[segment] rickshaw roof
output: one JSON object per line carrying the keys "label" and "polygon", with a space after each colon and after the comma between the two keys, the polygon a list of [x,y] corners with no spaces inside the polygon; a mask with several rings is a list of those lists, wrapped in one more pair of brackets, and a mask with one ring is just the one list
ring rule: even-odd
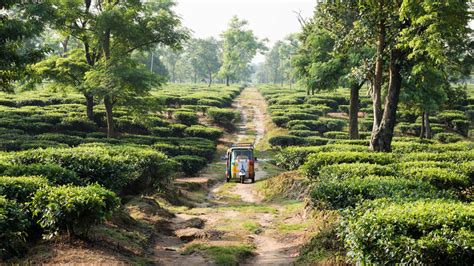
{"label": "rickshaw roof", "polygon": [[234,143],[236,144],[232,144],[232,146],[228,149],[230,150],[245,149],[249,150],[253,150],[254,148],[252,143]]}

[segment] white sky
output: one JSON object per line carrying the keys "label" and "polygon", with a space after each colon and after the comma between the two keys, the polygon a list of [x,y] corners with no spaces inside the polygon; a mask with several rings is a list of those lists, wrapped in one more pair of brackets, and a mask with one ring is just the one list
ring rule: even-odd
{"label": "white sky", "polygon": [[[266,45],[270,47],[278,40],[282,39],[289,34],[300,31],[300,25],[294,12],[301,12],[303,17],[308,18],[312,16],[316,0],[211,0],[177,0],[176,13],[182,17],[183,24],[194,32],[194,36],[199,38],[214,37],[218,37],[227,27],[227,25],[233,15],[237,15],[241,19],[246,19],[249,23],[248,27],[261,39],[268,38],[270,42]],[[263,62],[263,56],[259,55],[255,58],[254,62]]]}

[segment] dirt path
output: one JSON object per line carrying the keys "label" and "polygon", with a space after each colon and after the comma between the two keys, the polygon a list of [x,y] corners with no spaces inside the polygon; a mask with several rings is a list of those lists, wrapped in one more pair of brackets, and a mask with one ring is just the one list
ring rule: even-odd
{"label": "dirt path", "polygon": [[[257,188],[259,181],[269,177],[269,173],[264,169],[268,158],[260,158],[256,168],[256,183],[241,184],[236,182],[226,183],[221,182],[214,186],[199,207],[186,209],[178,208],[171,210],[178,215],[172,222],[171,227],[180,228],[180,224],[193,220],[204,222],[204,226],[191,226],[187,228],[175,230],[174,235],[168,236],[158,240],[154,249],[154,254],[159,264],[168,265],[207,265],[212,264],[212,260],[203,252],[192,252],[188,255],[183,255],[182,250],[193,244],[204,244],[210,246],[226,247],[240,245],[249,245],[255,247],[255,256],[245,261],[244,265],[291,265],[295,258],[294,249],[295,245],[294,241],[283,241],[277,229],[279,225],[285,222],[289,213],[286,206],[274,203],[265,203],[259,194]],[[229,137],[231,142],[252,142],[256,144],[265,136],[266,103],[261,94],[254,88],[246,88],[234,102],[233,107],[241,112],[242,116],[235,134]],[[190,182],[205,181],[211,178],[222,180],[224,164],[215,160],[213,168],[206,171],[200,177],[189,180],[178,180],[178,182]]]}

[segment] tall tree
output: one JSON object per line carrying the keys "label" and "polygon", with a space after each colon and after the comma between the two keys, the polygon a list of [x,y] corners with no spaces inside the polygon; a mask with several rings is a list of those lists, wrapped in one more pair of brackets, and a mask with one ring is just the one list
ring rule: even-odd
{"label": "tall tree", "polygon": [[223,43],[223,50],[222,65],[218,74],[224,78],[225,78],[227,86],[232,81],[242,80],[248,76],[249,65],[252,60],[258,51],[262,51],[267,50],[263,42],[258,40],[258,38],[254,35],[253,31],[245,28],[248,24],[248,22],[244,20],[240,20],[237,16],[234,16],[229,23],[227,30],[222,33]]}
{"label": "tall tree", "polygon": [[[91,70],[85,75],[90,88],[94,86],[93,82],[98,82],[100,89],[98,94],[103,100],[105,106],[107,118],[107,131],[109,138],[115,135],[113,115],[113,106],[125,96],[130,97],[142,95],[148,91],[150,82],[143,84],[136,82],[126,82],[127,74],[132,79],[139,76],[133,68],[139,67],[129,60],[131,53],[138,50],[149,50],[159,44],[179,49],[183,40],[188,39],[188,32],[182,28],[180,20],[172,10],[175,3],[171,0],[153,1],[144,2],[131,0],[121,0],[117,1],[105,0],[92,1],[88,0],[54,0],[57,7],[58,19],[55,26],[66,35],[70,35],[82,42],[87,63],[91,66]],[[135,85],[145,86],[141,88],[134,88]],[[94,95],[88,94],[86,98]]]}
{"label": "tall tree", "polygon": [[321,3],[316,7],[313,19],[306,23],[303,28],[303,32],[300,36],[301,44],[294,61],[297,75],[302,83],[307,89],[307,94],[313,94],[317,91],[335,89],[341,86],[350,87],[349,127],[349,136],[353,139],[359,139],[358,125],[359,93],[361,88],[371,75],[371,71],[367,66],[373,53],[371,48],[366,45],[359,36],[363,34],[353,23],[358,19],[358,14],[350,9],[356,7],[355,2],[349,1],[345,2],[333,2]]}
{"label": "tall tree", "polygon": [[[377,45],[384,44],[382,53],[388,58],[388,83],[383,112],[379,124],[375,119],[371,140],[371,149],[375,151],[391,151],[391,144],[396,118],[397,107],[405,73],[410,73],[409,69],[428,66],[438,70],[447,65],[458,65],[467,48],[468,36],[471,31],[468,26],[470,15],[468,1],[438,1],[424,0],[420,1],[404,0],[381,2],[377,4],[367,1],[359,1],[361,10],[368,14],[375,14],[377,15],[360,21],[369,29],[373,27],[374,23],[380,27],[377,36]],[[374,84],[373,94],[380,98],[381,92],[377,91]],[[374,115],[377,107],[374,100]],[[376,63],[376,85],[378,76]],[[376,56],[379,58],[379,51]]]}
{"label": "tall tree", "polygon": [[206,77],[208,82],[208,86],[211,86],[213,79],[214,74],[220,69],[221,63],[219,59],[220,48],[220,44],[216,39],[211,37],[206,39],[195,39],[191,40],[187,48],[187,52],[189,56],[192,65],[196,74]]}
{"label": "tall tree", "polygon": [[4,0],[0,2],[0,90],[7,91],[11,91],[13,88],[11,83],[24,77],[27,65],[35,62],[41,59],[46,51],[46,48],[35,43],[28,43],[28,41],[35,37],[40,35],[49,20],[52,16],[52,7],[48,1],[41,1],[37,3],[33,1]]}

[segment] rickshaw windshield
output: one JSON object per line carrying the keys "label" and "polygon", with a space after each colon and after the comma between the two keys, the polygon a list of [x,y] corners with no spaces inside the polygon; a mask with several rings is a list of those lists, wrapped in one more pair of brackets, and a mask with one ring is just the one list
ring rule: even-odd
{"label": "rickshaw windshield", "polygon": [[252,159],[252,151],[250,150],[233,150],[232,157],[238,159]]}

